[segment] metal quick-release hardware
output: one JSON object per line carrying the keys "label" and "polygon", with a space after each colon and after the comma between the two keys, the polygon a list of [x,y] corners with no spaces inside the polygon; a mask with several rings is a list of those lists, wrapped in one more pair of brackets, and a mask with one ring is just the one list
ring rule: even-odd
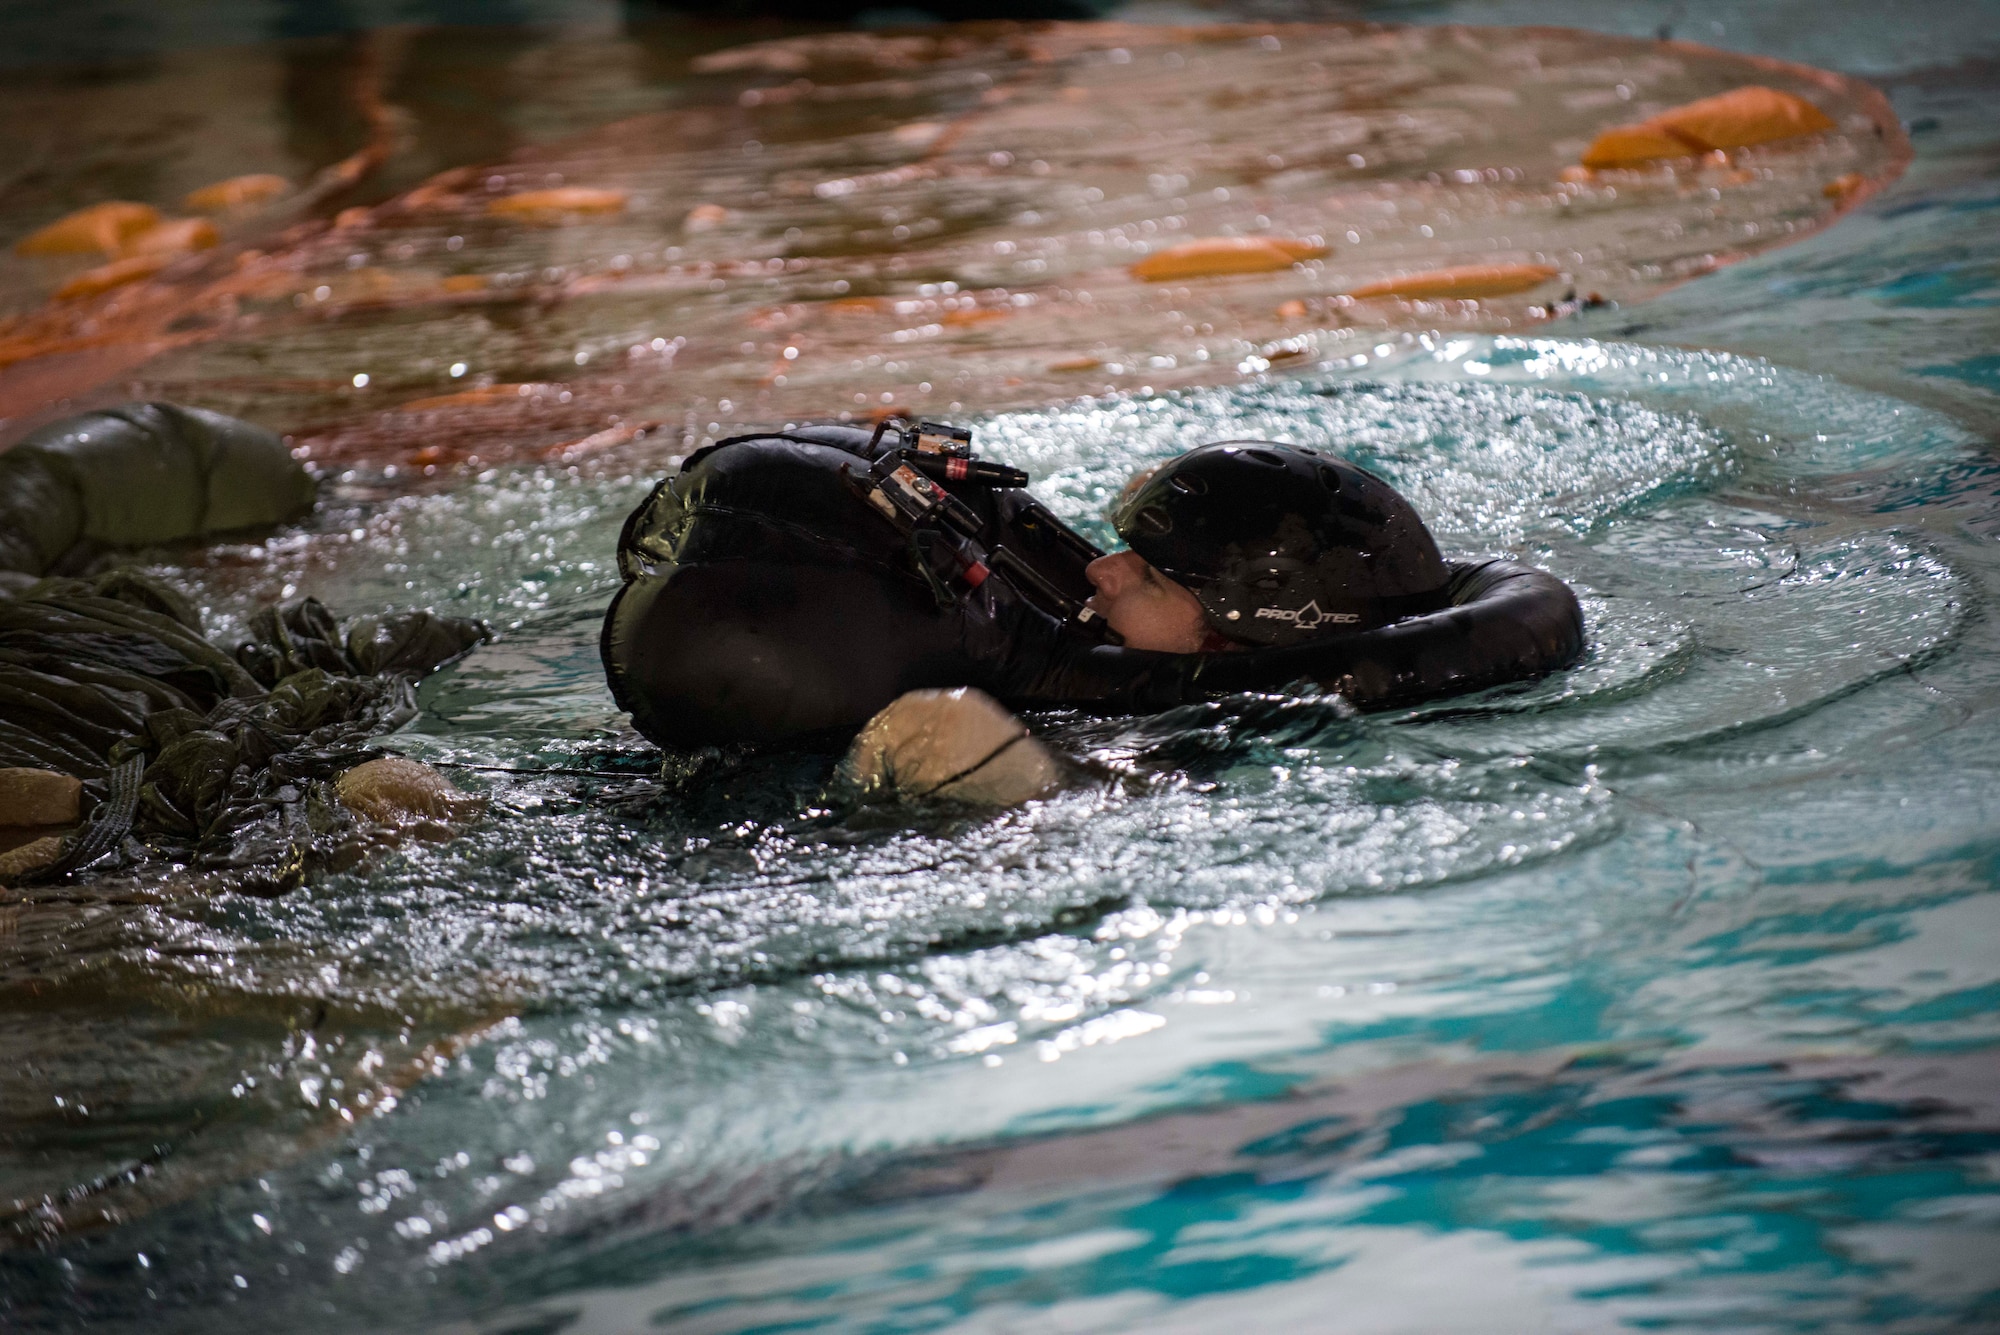
{"label": "metal quick-release hardware", "polygon": [[[978,588],[991,574],[982,552],[966,539],[977,537],[979,518],[965,505],[907,463],[898,463],[884,470],[879,463],[875,486],[866,493],[871,505],[910,535],[926,567],[936,569],[936,558],[941,555],[948,569],[935,571],[960,578],[970,590]],[[894,462],[894,456],[887,456],[883,463]]]}
{"label": "metal quick-release hardware", "polygon": [[903,455],[904,460],[934,480],[960,482],[998,488],[1022,488],[1028,485],[1031,477],[1022,470],[970,457],[946,456],[908,452]]}
{"label": "metal quick-release hardware", "polygon": [[[980,542],[984,524],[976,512],[940,483],[958,483],[1000,489],[1025,488],[1031,480],[1025,471],[973,457],[971,430],[932,422],[912,424],[886,421],[878,425],[870,447],[892,432],[902,443],[878,455],[868,475],[871,484],[864,494],[869,504],[909,536],[921,570],[942,602],[947,597],[941,580],[958,579],[968,589],[977,589],[995,572],[1018,593],[1060,619],[1072,620],[1116,644],[1120,641],[1093,609],[1066,595],[1025,560],[1001,547],[987,552]],[[1102,555],[1032,500],[1016,501],[1032,528],[1039,516],[1062,545],[1083,562]]]}
{"label": "metal quick-release hardware", "polygon": [[941,488],[908,465],[902,464],[880,476],[874,488],[868,493],[870,502],[890,519],[915,524],[925,522],[941,506],[946,498]]}
{"label": "metal quick-release hardware", "polygon": [[972,446],[972,433],[970,429],[922,420],[913,430],[905,429],[906,446],[925,454],[970,457]]}
{"label": "metal quick-release hardware", "polygon": [[900,526],[914,526],[940,519],[969,538],[978,538],[982,523],[975,512],[912,465],[894,455],[888,455],[878,462],[871,474],[876,486],[868,493],[871,504]]}

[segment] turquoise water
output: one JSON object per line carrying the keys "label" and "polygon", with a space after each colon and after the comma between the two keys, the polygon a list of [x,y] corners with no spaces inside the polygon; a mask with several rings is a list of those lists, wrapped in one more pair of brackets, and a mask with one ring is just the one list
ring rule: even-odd
{"label": "turquoise water", "polygon": [[[1102,776],[1018,813],[854,811],[821,758],[782,756],[666,775],[610,705],[595,656],[616,528],[650,477],[491,469],[444,493],[388,498],[365,471],[339,481],[313,532],[192,566],[222,630],[280,583],[348,608],[412,602],[492,617],[504,638],[424,688],[425,720],[394,743],[489,796],[488,820],[455,844],[404,846],[277,901],[131,894],[90,903],[84,920],[18,919],[13,969],[43,933],[50,984],[116,998],[105,1019],[70,1010],[23,1066],[142,1091],[107,1113],[60,1108],[8,1128],[6,1170],[22,1181],[67,1153],[130,1166],[95,1196],[117,1215],[0,1254],[0,1308],[18,1329],[566,1331],[1972,1331],[2000,1326],[2000,629],[2000,515],[1990,387],[1992,78],[1953,47],[1875,68],[1908,117],[1935,117],[1909,181],[1824,236],[1543,338],[1400,336],[1296,373],[1164,397],[1111,397],[980,419],[981,442],[1086,527],[1130,469],[1201,438],[1255,433],[1337,448],[1407,488],[1453,553],[1522,555],[1578,585],[1593,633],[1585,663],[1542,684],[1365,717],[1328,698],[1245,698],[1138,720],[1043,716],[1035,728]],[[1854,18],[1812,28],[1810,59],[1880,49]],[[1472,5],[1413,16],[1496,18]]]}
{"label": "turquoise water", "polygon": [[[1100,401],[984,422],[993,450],[1050,478],[1045,494],[1086,522],[1121,471],[1195,432],[1334,442],[1411,489],[1454,551],[1523,551],[1584,589],[1594,647],[1581,668],[1529,688],[1364,718],[1333,700],[1244,699],[1143,720],[1040,719],[1044,734],[1116,776],[1015,814],[851,813],[817,760],[770,757],[681,786],[662,783],[604,695],[593,644],[612,532],[639,484],[510,473],[451,494],[354,508],[363,535],[413,534],[402,573],[418,593],[506,620],[507,639],[426,689],[427,719],[397,743],[491,794],[493,814],[468,840],[400,852],[284,900],[181,907],[148,930],[182,949],[190,974],[225,956],[276,994],[291,976],[348,1016],[386,1008],[438,1022],[504,996],[515,1013],[380,1115],[303,1154],[247,1146],[241,1126],[188,1130],[179,1170],[215,1179],[130,1224],[8,1262],[12,1291],[143,1324],[298,1318],[369,1329],[474,1321],[480,1329],[1215,1329],[1843,1328],[1897,1319],[1918,1330],[1992,1317],[1996,1192],[1993,735],[1991,465],[1971,434],[1940,415],[1763,362],[1578,340],[1415,340],[1366,365],[1171,400]],[[363,1041],[333,1022],[322,1053],[287,1051],[233,1115],[279,1123]],[[321,591],[358,605],[396,589],[358,559],[319,576]],[[249,1158],[254,1178],[204,1162],[204,1140]]]}

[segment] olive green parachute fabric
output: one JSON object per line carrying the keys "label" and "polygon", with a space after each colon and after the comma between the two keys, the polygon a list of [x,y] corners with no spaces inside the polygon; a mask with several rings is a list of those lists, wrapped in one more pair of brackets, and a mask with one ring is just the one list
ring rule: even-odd
{"label": "olive green parachute fabric", "polygon": [[132,404],[70,418],[35,431],[0,455],[0,570],[36,575],[77,572],[105,549],[174,542],[284,522],[312,508],[315,482],[275,433],[251,423],[205,410],[157,402]]}
{"label": "olive green parachute fabric", "polygon": [[207,869],[233,869],[244,888],[283,889],[297,883],[314,848],[347,823],[328,786],[338,773],[375,755],[367,741],[415,718],[414,681],[491,637],[484,623],[420,612],[358,617],[345,629],[313,598],[290,602],[252,618],[253,639],[229,655],[201,635],[197,613],[176,591],[134,571],[116,571],[90,579],[50,578],[0,601],[0,765],[56,769],[83,779],[97,807],[44,878],[91,866],[101,872],[159,857]]}

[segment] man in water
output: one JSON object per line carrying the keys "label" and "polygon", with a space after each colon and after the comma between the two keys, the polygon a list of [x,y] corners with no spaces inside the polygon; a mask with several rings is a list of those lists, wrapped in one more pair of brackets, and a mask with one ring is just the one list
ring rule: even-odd
{"label": "man in water", "polygon": [[1129,550],[1095,560],[1084,570],[1094,589],[1090,603],[1131,648],[1177,653],[1209,653],[1244,647],[1293,645],[1332,633],[1364,631],[1445,606],[1451,574],[1422,518],[1393,487],[1362,469],[1303,447],[1251,441],[1208,444],[1135,476],[1126,486],[1111,518]]}
{"label": "man in water", "polygon": [[[826,426],[725,442],[691,456],[627,521],[618,556],[626,583],[608,612],[601,646],[613,692],[644,735],[674,750],[743,743],[839,744],[856,735],[850,765],[862,780],[908,793],[965,796],[968,776],[1037,753],[1005,707],[1140,712],[1310,679],[1366,708],[1532,677],[1574,659],[1583,642],[1574,596],[1554,577],[1502,562],[1448,566],[1414,508],[1379,477],[1312,449],[1255,440],[1204,445],[1132,480],[1111,518],[1129,550],[1107,556],[1063,524],[1025,491],[1026,474],[972,457],[967,433],[924,425],[884,444],[856,430]],[[1053,760],[1027,769],[1053,782]]]}

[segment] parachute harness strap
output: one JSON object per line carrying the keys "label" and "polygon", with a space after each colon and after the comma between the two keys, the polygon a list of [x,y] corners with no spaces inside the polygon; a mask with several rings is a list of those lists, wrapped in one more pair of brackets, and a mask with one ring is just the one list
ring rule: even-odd
{"label": "parachute harness strap", "polygon": [[51,881],[88,866],[116,849],[129,832],[136,815],[142,777],[145,769],[145,756],[141,753],[131,756],[114,766],[107,775],[108,795],[93,812],[88,822],[68,838],[63,852],[54,863],[23,879],[31,884]]}

